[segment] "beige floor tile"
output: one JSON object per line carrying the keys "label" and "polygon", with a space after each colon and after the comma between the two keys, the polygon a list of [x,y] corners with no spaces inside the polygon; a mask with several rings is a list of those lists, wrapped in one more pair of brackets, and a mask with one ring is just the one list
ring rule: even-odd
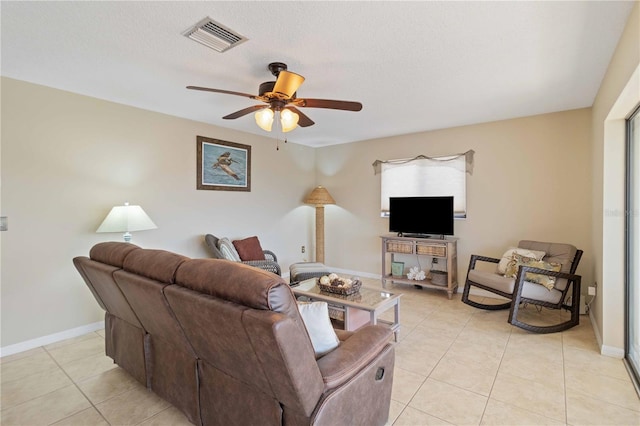
{"label": "beige floor tile", "polygon": [[462,362],[471,362],[478,363],[497,370],[503,355],[504,351],[501,347],[489,343],[485,344],[470,343],[457,339],[452,345],[447,353]]}
{"label": "beige floor tile", "polygon": [[426,379],[426,376],[410,372],[396,366],[394,372],[392,394],[392,399],[402,403],[407,404],[415,394]]}
{"label": "beige floor tile", "polygon": [[109,426],[109,424],[95,408],[91,407],[73,415],[54,423],[55,426]]}
{"label": "beige floor tile", "polygon": [[9,362],[28,357],[41,353],[45,352],[42,347],[38,347],[25,351],[6,356],[0,357],[0,366],[7,362]]}
{"label": "beige floor tile", "polygon": [[90,407],[90,403],[74,385],[71,385],[47,394],[14,407],[2,410],[0,423],[4,426],[26,426],[47,425],[70,416],[85,409]]}
{"label": "beige floor tile", "polygon": [[112,359],[101,353],[99,353],[62,365],[61,368],[70,376],[73,381],[78,382],[85,379],[107,371],[117,367],[117,366]]}
{"label": "beige floor tile", "polygon": [[454,424],[466,425],[479,424],[487,401],[487,397],[444,383],[428,378],[416,394],[408,406],[417,409],[430,415]]}
{"label": "beige floor tile", "polygon": [[488,426],[518,426],[516,425],[557,426],[564,425],[564,422],[552,419],[515,406],[498,401],[490,398],[480,424]]}
{"label": "beige floor tile", "polygon": [[387,426],[393,425],[393,424],[400,415],[404,409],[405,409],[406,405],[392,399],[390,403],[390,407],[389,416],[387,422],[384,424]]}
{"label": "beige floor tile", "polygon": [[104,340],[92,332],[93,336],[91,338],[78,342],[52,349],[47,352],[61,365],[67,364],[73,361],[77,360],[100,353],[105,354]]}
{"label": "beige floor tile", "polygon": [[563,349],[561,341],[542,340],[510,339],[505,350],[505,357],[516,357],[516,358],[525,356],[533,360],[543,361],[547,363],[555,363],[561,366],[563,363]]}
{"label": "beige floor tile", "polygon": [[95,332],[91,333],[92,332],[79,336],[50,344],[44,346],[44,349],[48,351],[72,344],[78,343],[87,340],[98,338],[100,337]]}
{"label": "beige floor tile", "polygon": [[528,410],[559,421],[564,421],[565,415],[564,389],[561,387],[535,382],[516,376],[499,371],[490,396],[493,399]]}
{"label": "beige floor tile", "polygon": [[444,354],[446,351],[439,352],[435,352],[415,350],[415,348],[408,348],[405,346],[401,346],[405,343],[403,342],[396,348],[396,358],[395,365],[398,367],[410,372],[424,376],[428,376]]}
{"label": "beige floor tile", "polygon": [[578,393],[600,400],[636,411],[640,411],[640,401],[636,393],[630,378],[622,379],[601,375],[596,371],[586,371],[582,369],[567,365],[565,368],[565,373],[566,387]]}
{"label": "beige floor tile", "polygon": [[628,380],[629,376],[624,364],[623,360],[601,355],[598,351],[588,350],[575,347],[566,346],[564,349],[564,357],[568,360],[567,364],[569,368],[581,369],[584,371],[589,371],[598,372],[598,374],[617,378],[623,380]]}
{"label": "beige floor tile", "polygon": [[501,349],[504,350],[510,338],[511,332],[494,332],[476,329],[472,328],[467,325],[458,335],[455,339],[469,343],[484,344],[492,344]]}
{"label": "beige floor tile", "polygon": [[92,403],[96,404],[119,395],[134,388],[138,387],[145,388],[121,368],[116,368],[78,382],[78,385],[82,391]]}
{"label": "beige floor tile", "polygon": [[184,414],[174,407],[170,407],[165,409],[159,413],[148,419],[139,424],[139,426],[192,426],[192,423],[188,420]]}
{"label": "beige floor tile", "polygon": [[564,372],[562,358],[552,361],[548,358],[541,358],[534,353],[533,354],[527,351],[518,351],[510,350],[505,353],[499,368],[500,372],[520,377],[525,379],[558,387],[563,387],[564,379]]}
{"label": "beige floor tile", "polygon": [[443,420],[430,415],[419,410],[408,406],[405,408],[397,419],[393,424],[393,426],[420,426],[443,425],[448,425],[452,424]]}
{"label": "beige floor tile", "polygon": [[59,368],[56,363],[46,352],[42,351],[27,357],[17,359],[13,361],[8,361],[1,365],[1,379],[2,383],[18,380],[24,377],[38,373],[55,371]]}
{"label": "beige floor tile", "polygon": [[3,383],[2,386],[1,399],[2,409],[9,408],[67,386],[72,385],[72,381],[61,371],[57,370],[42,372],[23,377],[17,380]]}
{"label": "beige floor tile", "polygon": [[640,412],[624,408],[617,405],[610,404],[574,391],[568,388],[567,393],[567,420],[569,424],[574,425],[640,425]]}
{"label": "beige floor tile", "polygon": [[488,366],[467,360],[461,360],[454,355],[447,353],[433,370],[429,377],[436,380],[464,389],[486,396],[489,396],[494,381],[496,376],[497,368]]}
{"label": "beige floor tile", "polygon": [[95,332],[95,333],[99,335],[100,337],[104,338],[106,335],[105,331],[106,330],[102,329]]}
{"label": "beige floor tile", "polygon": [[162,399],[152,392],[142,387],[137,387],[128,391],[113,398],[96,405],[96,407],[109,423],[119,425],[135,425],[157,414],[171,405],[168,402]]}

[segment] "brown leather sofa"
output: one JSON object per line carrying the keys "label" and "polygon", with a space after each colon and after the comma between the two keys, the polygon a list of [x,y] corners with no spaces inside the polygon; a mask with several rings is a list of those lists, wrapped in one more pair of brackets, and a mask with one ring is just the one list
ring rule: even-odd
{"label": "brown leather sofa", "polygon": [[191,259],[167,251],[144,249],[128,243],[110,242],[98,244],[91,249],[89,257],[75,257],[73,262],[100,305],[105,310],[106,354],[137,380],[181,410],[193,424],[259,425],[383,425],[388,418],[394,367],[394,349],[390,341],[391,331],[385,326],[366,326],[355,332],[336,331],[340,340],[340,347],[317,359],[290,288],[279,276],[247,265],[218,259]]}

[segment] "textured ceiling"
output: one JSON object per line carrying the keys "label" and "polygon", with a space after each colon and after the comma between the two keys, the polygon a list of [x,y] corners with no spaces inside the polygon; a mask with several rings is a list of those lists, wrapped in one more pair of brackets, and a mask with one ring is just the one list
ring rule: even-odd
{"label": "textured ceiling", "polygon": [[[1,1],[1,71],[4,76],[251,133],[268,135],[256,126],[251,114],[235,120],[221,120],[222,116],[257,103],[252,100],[234,96],[186,90],[184,86],[193,85],[257,94],[259,83],[274,80],[266,66],[271,61],[287,62],[289,70],[307,77],[298,93],[299,97],[361,101],[364,106],[360,113],[307,108],[303,110],[317,124],[288,133],[289,141],[315,147],[591,106],[634,2],[595,1],[549,2],[248,2],[13,2]],[[186,29],[208,16],[250,39],[225,53],[218,53],[181,35]]]}

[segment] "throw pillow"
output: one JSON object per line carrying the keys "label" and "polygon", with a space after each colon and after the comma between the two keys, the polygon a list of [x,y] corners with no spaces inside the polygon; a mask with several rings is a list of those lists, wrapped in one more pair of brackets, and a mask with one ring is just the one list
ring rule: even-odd
{"label": "throw pillow", "polygon": [[339,340],[332,326],[328,312],[328,304],[325,302],[298,302],[298,308],[312,343],[316,357],[319,358],[339,346]]}
{"label": "throw pillow", "polygon": [[542,260],[546,253],[542,251],[537,251],[526,249],[519,248],[515,247],[510,247],[502,256],[497,268],[499,274],[505,274],[506,272],[507,264],[512,260],[512,256],[514,253],[523,256],[533,258],[537,260]]}
{"label": "throw pillow", "polygon": [[234,240],[233,244],[241,260],[244,261],[265,260],[264,252],[256,235],[255,236],[240,240]]}
{"label": "throw pillow", "polygon": [[[561,270],[561,264],[557,263],[548,262],[529,257],[522,256],[518,254],[513,254],[512,259],[507,265],[507,269],[504,276],[507,277],[514,278],[517,276],[518,270],[520,265],[533,267],[547,270],[557,272]],[[525,281],[542,285],[551,291],[555,285],[556,277],[528,272],[525,275]]]}
{"label": "throw pillow", "polygon": [[213,257],[217,259],[223,259],[224,257],[223,255],[218,248],[219,239],[215,236],[211,234],[206,234],[205,237],[205,241]]}
{"label": "throw pillow", "polygon": [[234,261],[239,262],[240,258],[233,244],[227,237],[224,237],[220,239],[219,238],[218,247],[225,259]]}

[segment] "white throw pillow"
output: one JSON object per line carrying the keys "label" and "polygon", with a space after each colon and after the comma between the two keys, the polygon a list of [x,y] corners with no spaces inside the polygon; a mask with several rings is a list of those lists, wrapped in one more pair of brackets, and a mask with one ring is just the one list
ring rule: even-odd
{"label": "white throw pillow", "polygon": [[240,257],[232,242],[226,237],[224,237],[218,240],[218,247],[225,259],[240,262]]}
{"label": "white throw pillow", "polygon": [[339,340],[332,326],[328,312],[328,306],[326,302],[298,302],[298,308],[309,335],[317,358],[322,356],[339,346]]}
{"label": "white throw pillow", "polygon": [[546,253],[542,251],[538,251],[532,250],[513,247],[510,247],[503,255],[497,267],[498,273],[504,275],[506,271],[507,266],[512,259],[512,255],[515,253],[525,257],[533,258],[539,261],[543,258]]}

